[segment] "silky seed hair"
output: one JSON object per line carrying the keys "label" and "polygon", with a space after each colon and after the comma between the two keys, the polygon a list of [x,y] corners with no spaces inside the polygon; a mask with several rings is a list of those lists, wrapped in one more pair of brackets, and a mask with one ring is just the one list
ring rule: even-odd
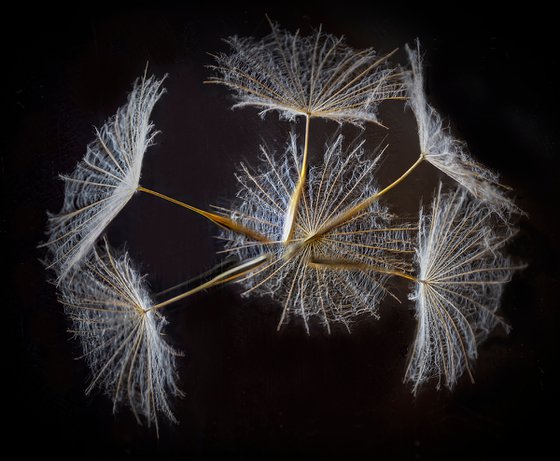
{"label": "silky seed hair", "polygon": [[215,54],[216,65],[210,67],[216,72],[207,82],[226,85],[232,89],[237,101],[234,107],[252,106],[261,110],[261,116],[270,111],[278,111],[281,116],[291,120],[299,115],[324,118],[361,125],[365,122],[379,123],[377,109],[380,102],[391,99],[402,99],[404,95],[401,71],[387,61],[391,55],[380,55],[373,49],[355,50],[348,46],[343,38],[324,33],[321,28],[311,35],[304,36],[281,29],[277,24],[271,23],[271,34],[258,41],[250,37],[231,37],[226,41],[231,49],[230,53]]}
{"label": "silky seed hair", "polygon": [[418,281],[411,297],[415,302],[415,310],[418,326],[405,379],[412,383],[414,393],[424,383],[433,378],[437,384],[452,388],[465,370],[473,379],[472,362],[477,356],[477,347],[498,324],[507,327],[497,313],[504,285],[510,281],[514,271],[523,267],[512,263],[504,253],[504,247],[513,235],[512,230],[496,219],[492,208],[474,198],[464,189],[459,188],[445,194],[440,183],[429,213],[420,212],[418,248],[416,254],[417,275]]}
{"label": "silky seed hair", "polygon": [[59,285],[59,298],[72,325],[70,331],[80,343],[84,358],[92,372],[92,379],[86,391],[87,395],[97,387],[112,399],[115,413],[122,404],[128,406],[133,412],[139,423],[143,421],[158,428],[158,413],[172,421],[176,422],[170,403],[172,397],[181,395],[177,382],[176,361],[177,351],[166,343],[163,330],[167,322],[160,312],[152,309],[153,304],[143,277],[134,269],[127,252],[115,253],[106,241],[94,248],[79,270]]}
{"label": "silky seed hair", "polygon": [[512,212],[521,213],[521,211],[506,194],[509,189],[499,183],[499,176],[474,160],[469,153],[466,144],[453,137],[449,130],[445,126],[439,113],[427,102],[425,94],[420,49],[418,42],[416,48],[405,47],[407,52],[411,67],[411,71],[405,74],[405,81],[407,85],[408,105],[412,110],[416,119],[421,152],[427,161],[453,179],[478,199],[484,202],[496,212],[505,217],[504,221],[508,221],[507,214]]}
{"label": "silky seed hair", "polygon": [[49,214],[47,229],[48,240],[44,245],[48,249],[47,266],[55,271],[59,283],[87,255],[107,226],[129,201],[138,188],[144,154],[153,141],[157,133],[150,121],[150,114],[155,104],[164,92],[162,85],[163,80],[145,76],[136,81],[126,103],[96,132],[96,139],[87,146],[86,154],[71,174],[60,176],[64,183],[64,201],[61,211],[56,214]]}
{"label": "silky seed hair", "polygon": [[375,194],[374,176],[380,156],[371,159],[364,152],[362,141],[344,149],[342,135],[326,145],[322,162],[310,169],[296,221],[293,239],[287,243],[282,239],[284,220],[293,188],[299,174],[298,165],[301,155],[296,135],[292,135],[281,155],[275,155],[262,147],[260,165],[254,169],[242,164],[237,176],[239,188],[233,210],[221,210],[235,220],[267,237],[267,243],[253,241],[241,235],[224,232],[220,238],[226,241],[224,252],[245,260],[261,255],[269,255],[266,264],[241,280],[247,294],[268,295],[282,306],[281,324],[291,317],[301,317],[308,332],[310,319],[316,316],[330,332],[330,324],[340,322],[348,327],[360,314],[366,313],[376,316],[379,303],[390,290],[387,283],[391,270],[410,271],[414,227],[394,218],[382,204],[377,201],[350,220],[315,238],[326,223],[365,198]]}

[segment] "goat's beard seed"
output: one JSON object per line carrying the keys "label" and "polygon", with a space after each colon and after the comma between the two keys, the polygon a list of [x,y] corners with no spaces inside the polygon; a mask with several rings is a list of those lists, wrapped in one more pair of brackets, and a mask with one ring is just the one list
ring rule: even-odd
{"label": "goat's beard seed", "polygon": [[254,171],[243,164],[237,177],[240,188],[229,216],[267,237],[268,243],[254,242],[243,236],[224,231],[222,238],[226,240],[224,252],[234,254],[242,261],[262,254],[269,254],[269,262],[242,280],[246,295],[252,293],[270,296],[283,307],[281,322],[293,316],[302,318],[308,331],[310,318],[317,317],[328,329],[331,322],[341,322],[347,326],[362,313],[376,315],[380,301],[389,293],[388,278],[391,271],[410,271],[415,227],[394,218],[378,200],[345,222],[322,234],[322,229],[337,216],[375,194],[374,176],[379,158],[369,159],[363,151],[363,142],[344,150],[342,135],[326,145],[321,164],[310,168],[295,222],[295,231],[290,241],[286,242],[282,240],[285,217],[292,191],[299,174],[298,166],[300,158],[296,136],[292,135],[279,159],[262,147],[260,164]]}

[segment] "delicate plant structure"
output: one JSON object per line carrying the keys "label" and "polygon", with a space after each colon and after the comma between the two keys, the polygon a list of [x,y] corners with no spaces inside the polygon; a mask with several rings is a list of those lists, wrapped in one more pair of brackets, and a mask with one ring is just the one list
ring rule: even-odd
{"label": "delicate plant structure", "polygon": [[365,158],[362,142],[344,151],[342,135],[326,146],[322,165],[310,168],[301,201],[301,207],[295,218],[293,235],[288,243],[283,240],[284,211],[289,208],[292,190],[299,177],[298,169],[299,155],[296,135],[292,135],[280,159],[276,159],[262,147],[262,163],[258,171],[253,173],[243,164],[237,178],[241,186],[236,203],[230,212],[231,218],[267,237],[268,242],[255,242],[243,235],[225,232],[226,246],[225,252],[234,253],[242,261],[258,255],[266,255],[268,262],[242,280],[247,293],[269,294],[284,306],[279,325],[291,314],[302,317],[309,333],[309,317],[318,316],[330,331],[330,322],[341,322],[347,325],[362,312],[375,314],[380,301],[389,290],[386,286],[388,277],[398,271],[411,271],[411,266],[404,255],[413,253],[414,227],[396,220],[377,200],[342,221],[337,222],[344,212],[360,206],[364,199],[375,196],[378,192],[373,183],[378,157],[373,159]]}
{"label": "delicate plant structure", "polygon": [[365,122],[379,123],[376,112],[380,102],[390,99],[402,99],[403,82],[400,71],[388,65],[387,60],[396,51],[380,57],[374,49],[355,50],[347,46],[342,38],[323,33],[320,29],[312,35],[305,37],[282,30],[271,22],[271,35],[257,41],[252,38],[231,37],[227,42],[232,49],[232,53],[221,53],[216,56],[217,65],[211,67],[217,72],[208,82],[223,84],[234,90],[238,101],[234,107],[254,106],[262,110],[261,115],[274,109],[289,120],[299,116],[324,118],[361,125]]}
{"label": "delicate plant structure", "polygon": [[187,208],[225,227],[231,227],[242,234],[243,230],[224,218],[170,198],[158,192],[140,186],[141,168],[144,154],[153,141],[156,134],[149,119],[153,107],[164,91],[162,87],[163,80],[144,77],[136,82],[126,104],[118,110],[115,116],[109,119],[101,129],[96,131],[96,139],[88,146],[85,157],[77,166],[72,174],[60,176],[65,184],[64,204],[59,214],[49,214],[48,231],[49,239],[44,245],[49,251],[48,267],[54,269],[59,282],[63,279],[85,258],[107,226],[123,208],[137,191],[145,192]]}
{"label": "delicate plant structure", "polygon": [[[273,110],[292,123],[302,116],[306,120],[303,138],[291,130],[287,143],[275,151],[261,146],[259,161],[253,165],[241,164],[237,173],[238,193],[228,205],[209,212],[140,185],[142,157],[156,135],[150,120],[152,109],[163,93],[162,80],[145,76],[135,83],[127,103],[99,130],[73,174],[65,176],[64,204],[60,213],[48,216],[47,263],[54,272],[59,295],[94,376],[86,392],[98,386],[111,396],[116,410],[120,403],[127,403],[139,420],[158,426],[158,412],[174,422],[170,398],[180,394],[175,367],[177,353],[162,336],[167,321],[163,316],[166,307],[211,287],[230,282],[240,283],[245,293],[271,297],[280,306],[278,327],[299,317],[309,335],[315,320],[329,331],[338,322],[348,328],[366,314],[375,316],[386,294],[399,299],[391,280],[401,278],[409,284],[418,326],[405,375],[415,393],[428,379],[451,388],[465,371],[472,377],[471,362],[477,355],[477,346],[498,323],[506,325],[497,315],[501,292],[519,265],[512,264],[503,249],[514,233],[512,215],[520,212],[494,174],[471,158],[464,143],[455,140],[425,96],[419,47],[407,50],[411,68],[398,67],[372,49],[353,50],[343,40],[320,31],[308,36],[288,32],[271,23],[272,33],[263,39],[230,37],[231,53],[218,53],[209,82],[232,88],[238,107],[253,106],[265,113]],[[143,278],[134,270],[126,253],[112,251],[106,241],[98,243],[108,224],[137,192],[146,193],[201,215],[219,226],[223,252],[234,262],[187,291],[160,303],[153,303]],[[310,135],[312,120],[321,118],[366,127],[369,121],[377,129],[387,129],[378,118],[377,107],[386,100],[402,100],[413,112],[418,126],[419,156],[408,169],[392,181],[379,177],[378,164],[386,146],[369,149],[362,139],[349,143],[339,133],[315,153],[319,161],[310,165]],[[451,189],[440,182],[429,212],[420,211],[419,223],[401,216],[384,202],[385,195],[401,185],[425,161],[455,180]]]}
{"label": "delicate plant structure", "polygon": [[420,159],[424,159],[456,181],[478,199],[484,202],[498,212],[516,212],[520,214],[521,210],[504,193],[508,188],[500,184],[496,175],[470,157],[465,144],[456,139],[447,131],[443,127],[443,121],[434,108],[427,103],[423,87],[422,63],[418,50],[414,50],[406,46],[411,66],[411,71],[406,77],[409,99],[409,104],[416,118],[421,154]]}
{"label": "delicate plant structure", "polygon": [[114,255],[106,242],[98,248],[94,247],[90,256],[84,263],[79,275],[60,285],[60,300],[73,325],[71,331],[80,339],[86,360],[94,376],[86,391],[88,394],[97,384],[112,398],[115,407],[124,400],[130,406],[137,418],[144,417],[148,424],[157,422],[156,411],[160,411],[170,419],[175,420],[168,401],[168,394],[181,395],[176,383],[175,358],[178,353],[163,340],[161,333],[166,321],[153,304],[148,293],[142,278],[132,266],[127,254]]}
{"label": "delicate plant structure", "polygon": [[431,213],[425,215],[420,211],[419,238],[416,259],[418,271],[415,293],[411,297],[416,300],[417,333],[405,378],[414,383],[414,391],[425,381],[433,376],[450,388],[466,369],[472,379],[469,361],[477,357],[477,343],[484,339],[497,323],[506,324],[496,315],[503,287],[511,278],[513,271],[523,267],[514,265],[500,251],[511,235],[510,230],[500,233],[495,226],[491,208],[482,202],[470,200],[465,190],[460,188],[444,195],[440,186],[433,201]]}
{"label": "delicate plant structure", "polygon": [[157,133],[153,129],[149,119],[153,107],[163,93],[162,80],[145,77],[135,83],[126,105],[120,108],[117,112],[96,134],[96,139],[88,146],[85,157],[77,166],[72,174],[60,176],[65,183],[65,191],[63,208],[59,214],[49,216],[48,231],[49,239],[46,245],[50,254],[49,267],[54,268],[60,281],[86,256],[106,227],[129,201],[139,186],[141,167],[144,155]]}

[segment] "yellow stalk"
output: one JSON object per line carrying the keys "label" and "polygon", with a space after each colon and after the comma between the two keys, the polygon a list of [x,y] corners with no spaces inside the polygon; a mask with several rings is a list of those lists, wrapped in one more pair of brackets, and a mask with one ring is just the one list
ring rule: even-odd
{"label": "yellow stalk", "polygon": [[148,310],[157,310],[176,302],[201,291],[234,280],[243,276],[249,272],[257,268],[268,260],[269,255],[262,255],[255,258],[251,259],[225,271],[208,281],[184,293],[178,295],[153,306]]}
{"label": "yellow stalk", "polygon": [[285,242],[289,242],[293,237],[299,204],[304,187],[307,174],[308,152],[310,124],[310,115],[306,114],[306,120],[305,135],[303,157],[298,181],[290,199],[290,201],[284,225],[282,240]]}
{"label": "yellow stalk", "polygon": [[239,224],[227,217],[223,216],[197,208],[193,206],[150,189],[140,186],[137,189],[137,190],[157,197],[187,209],[205,217],[219,226],[224,228],[246,236],[254,240],[262,242],[268,242],[269,239],[257,232],[247,228],[243,225]]}
{"label": "yellow stalk", "polygon": [[409,176],[416,167],[421,164],[424,159],[424,155],[422,154],[411,167],[406,170],[399,178],[382,190],[367,198],[361,202],[329,220],[329,221],[313,234],[306,238],[306,242],[308,242],[316,240],[331,230],[344,224],[358,214],[366,209],[383,195],[388,192],[402,182],[405,178]]}
{"label": "yellow stalk", "polygon": [[415,277],[403,272],[384,268],[359,262],[322,258],[313,258],[309,260],[309,266],[316,269],[357,270],[369,270],[384,274],[396,276],[415,282],[422,282]]}

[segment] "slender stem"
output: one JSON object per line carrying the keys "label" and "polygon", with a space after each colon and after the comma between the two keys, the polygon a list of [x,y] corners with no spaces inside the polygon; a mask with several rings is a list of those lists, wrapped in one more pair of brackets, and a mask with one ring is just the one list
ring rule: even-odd
{"label": "slender stem", "polygon": [[386,193],[388,192],[399,184],[407,177],[421,164],[425,157],[422,153],[419,158],[397,179],[392,183],[380,191],[369,197],[330,220],[316,232],[308,237],[305,241],[312,241],[317,239],[331,230],[342,225],[355,216],[364,210]]}
{"label": "slender stem", "polygon": [[155,297],[160,297],[170,292],[175,291],[188,285],[192,285],[205,279],[211,275],[216,273],[220,270],[222,270],[226,267],[231,267],[231,260],[226,259],[218,264],[204,272],[200,273],[193,277],[189,279],[167,288],[154,294]]}
{"label": "slender stem", "polygon": [[157,197],[195,212],[204,216],[206,215],[206,212],[195,207],[173,198],[153,190],[146,188],[142,186],[138,186],[137,190]]}
{"label": "slender stem", "polygon": [[402,182],[405,178],[409,176],[416,167],[421,164],[425,157],[423,153],[419,157],[409,169],[402,174],[399,178],[389,185],[382,190],[376,193],[372,198],[374,201],[380,197],[395,187]]}
{"label": "slender stem", "polygon": [[408,280],[411,281],[419,283],[423,283],[424,282],[420,280],[415,277],[410,275],[403,272],[391,270],[384,270],[380,268],[374,268],[376,269],[371,269],[378,272],[403,278]]}
{"label": "slender stem", "polygon": [[259,233],[239,224],[227,217],[203,210],[153,190],[146,188],[142,186],[138,186],[137,190],[157,197],[192,211],[208,219],[221,227],[244,235],[254,240],[262,242],[267,242],[270,240]]}
{"label": "slender stem", "polygon": [[251,271],[257,268],[269,259],[269,255],[265,254],[251,259],[223,272],[210,280],[194,288],[151,307],[150,310],[157,310],[176,302],[201,291],[223,283],[229,282],[241,277]]}
{"label": "slender stem", "polygon": [[305,133],[303,157],[298,181],[291,197],[284,225],[282,240],[286,243],[292,239],[295,227],[295,222],[297,215],[298,207],[305,183],[307,173],[308,153],[309,142],[310,120],[311,118],[309,114],[306,114],[306,120]]}
{"label": "slender stem", "polygon": [[381,267],[358,262],[350,261],[319,258],[314,258],[309,261],[310,266],[321,269],[356,270],[369,270],[384,274],[396,276],[415,282],[423,282],[415,277],[404,272],[390,269],[386,269]]}

